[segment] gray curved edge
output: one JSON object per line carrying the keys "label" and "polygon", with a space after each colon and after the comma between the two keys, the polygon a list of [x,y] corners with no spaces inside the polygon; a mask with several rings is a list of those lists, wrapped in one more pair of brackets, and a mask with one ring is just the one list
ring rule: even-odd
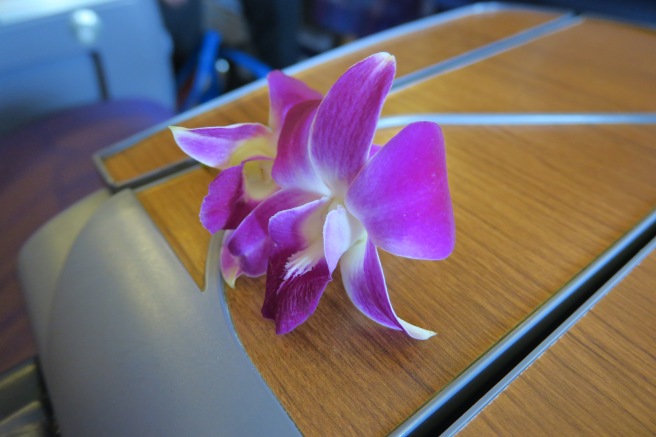
{"label": "gray curved edge", "polygon": [[[231,325],[222,292],[218,287],[201,292],[131,191],[126,189],[103,202],[75,236],[57,274],[31,283],[34,302],[41,296],[38,289],[57,276],[54,292],[48,293],[51,306],[47,316],[47,302],[38,303],[40,310],[33,315],[40,318],[46,337],[41,346],[42,366],[57,421],[64,436],[106,436],[129,435],[157,436],[272,435],[300,435],[298,430],[260,375],[241,346]],[[28,281],[40,275],[39,266],[26,256],[22,264],[22,276]],[[33,239],[25,253],[36,254],[47,247],[47,237]]]}
{"label": "gray curved edge", "polygon": [[525,370],[531,365],[600,301],[607,295],[627,276],[648,256],[656,250],[656,237],[637,254],[607,282],[555,330],[535,349],[498,383],[444,432],[443,436],[451,436],[456,434],[461,430],[480,412],[488,405]]}
{"label": "gray curved edge", "polygon": [[39,351],[44,351],[48,328],[49,313],[55,291],[55,285],[66,258],[75,239],[85,224],[93,214],[109,196],[109,192],[105,190],[100,190],[83,199],[50,220],[28,239],[21,249],[18,259],[18,272],[35,339]]}

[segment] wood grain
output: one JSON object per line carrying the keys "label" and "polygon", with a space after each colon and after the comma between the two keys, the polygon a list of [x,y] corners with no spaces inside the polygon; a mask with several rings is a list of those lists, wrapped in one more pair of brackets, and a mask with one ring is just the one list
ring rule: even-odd
{"label": "wood grain", "polygon": [[[450,179],[458,228],[457,247],[453,256],[443,263],[410,261],[380,253],[396,311],[408,321],[436,330],[439,336],[427,342],[414,342],[395,332],[376,326],[357,312],[347,300],[338,275],[330,285],[316,313],[299,329],[285,337],[274,336],[272,324],[259,316],[264,290],[264,279],[240,279],[237,288],[226,293],[237,332],[255,364],[305,435],[323,434],[328,430],[379,435],[389,431],[439,390],[626,231],[656,204],[656,149],[652,143],[656,127],[569,127],[481,128],[446,128]],[[185,217],[176,218],[185,235],[194,234],[196,245],[188,244],[182,259],[204,259],[209,238],[197,221],[197,208],[184,208]],[[176,185],[185,186],[197,171],[167,182],[162,201],[178,197]],[[160,226],[178,241],[188,241],[168,223]],[[199,189],[194,198],[190,203],[197,205],[204,194]],[[178,206],[160,210],[172,215]],[[197,270],[205,263],[198,261]]]}
{"label": "wood grain", "polygon": [[534,363],[515,380],[464,429],[460,436],[501,435],[509,436],[534,435],[654,435],[656,431],[656,336],[656,295],[653,290],[656,283],[656,251],[652,254]]}
{"label": "wood grain", "polygon": [[345,70],[369,54],[386,51],[395,55],[397,59],[397,77],[401,77],[410,73],[485,45],[557,18],[561,14],[522,10],[502,10],[472,14],[402,36],[386,40],[322,64],[320,75],[315,68],[298,73],[298,77],[316,89],[326,91]]}
{"label": "wood grain", "polygon": [[604,129],[584,128],[527,128],[523,129],[447,128],[449,170],[458,230],[456,252],[445,262],[421,262],[381,255],[393,304],[399,315],[409,321],[439,332],[437,337],[421,344],[374,325],[353,309],[338,278],[329,286],[316,313],[298,330],[283,337],[274,337],[272,324],[259,316],[264,280],[245,280],[227,293],[233,321],[243,343],[258,368],[304,434],[321,435],[336,429],[345,434],[381,435],[388,432],[455,377],[627,230],[656,204],[656,152],[648,138],[656,133],[656,127],[645,133],[639,128]]}
{"label": "wood grain", "polygon": [[604,21],[587,19],[580,25],[567,28],[514,49],[464,68],[430,78],[389,97],[384,110],[385,115],[431,111],[442,112],[591,112],[653,111],[656,94],[654,83],[655,68],[652,60],[656,58],[655,32],[639,29]]}
{"label": "wood grain", "polygon": [[[307,435],[344,434],[386,434],[455,377],[656,206],[656,126],[612,126],[494,127],[445,127],[450,181],[457,223],[457,243],[454,255],[444,262],[412,261],[381,254],[392,301],[399,315],[410,322],[437,331],[440,335],[426,342],[414,342],[396,332],[379,327],[360,315],[347,300],[338,274],[328,288],[316,313],[300,328],[286,336],[274,336],[272,324],[259,316],[264,290],[264,279],[240,279],[237,288],[226,293],[236,331],[256,366],[302,432]],[[540,62],[553,64],[553,71],[532,70],[534,75],[515,75],[526,63],[512,51],[502,55],[506,61],[494,65],[498,77],[512,76],[514,81],[492,81],[484,94],[468,93],[467,86],[490,79],[466,73],[476,65],[448,75],[469,74],[459,88],[442,88],[438,79],[422,82],[423,94],[418,96],[414,87],[403,90],[386,105],[387,112],[431,112],[441,107],[479,108],[483,99],[491,107],[512,107],[521,90],[537,89],[529,94],[536,107],[521,107],[531,111],[544,107],[597,110],[637,108],[656,110],[656,99],[645,97],[654,93],[643,80],[654,73],[654,67],[643,61],[632,65],[633,90],[617,97],[617,107],[608,105],[603,89],[586,85],[593,79],[609,85],[624,80],[610,55],[603,66],[593,62],[595,78],[576,74],[552,81],[558,65],[568,72],[583,71],[587,57],[563,55],[554,47],[537,58],[558,58]],[[168,206],[166,196],[178,196],[175,178],[160,193],[158,215],[180,214],[175,228],[160,224],[171,237],[180,241],[179,232],[199,234],[195,208]],[[616,55],[623,60],[644,55],[643,37],[656,41],[653,34],[603,24],[603,41],[628,32],[636,38],[620,38],[624,47]],[[559,44],[566,55],[574,43],[582,53],[589,49],[579,43],[581,25],[563,32]],[[206,237],[184,247],[179,257],[200,260],[207,248]],[[196,208],[203,193],[199,190],[191,197],[184,197]],[[392,135],[392,131],[379,133],[379,141]],[[575,91],[576,98],[562,99]],[[600,30],[594,23],[589,32]]]}
{"label": "wood grain", "polygon": [[[297,75],[311,86],[323,92],[351,65],[370,54],[382,51],[388,51],[396,56],[398,68],[397,75],[401,76],[459,54],[548,21],[559,15],[553,13],[501,10],[467,16],[399,38],[381,42],[302,72]],[[173,142],[170,132],[166,130],[156,134],[121,152],[105,158],[104,164],[114,181],[121,182],[187,158]],[[207,111],[180,124],[186,127],[218,126],[244,122],[257,122],[266,123],[268,118],[268,95],[265,89],[261,88],[248,96],[222,106]]]}

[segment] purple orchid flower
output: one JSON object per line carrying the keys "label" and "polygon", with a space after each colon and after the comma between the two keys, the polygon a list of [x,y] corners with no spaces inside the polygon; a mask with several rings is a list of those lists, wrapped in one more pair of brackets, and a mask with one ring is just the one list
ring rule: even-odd
{"label": "purple orchid flower", "polygon": [[[190,129],[179,127],[170,127],[177,144],[186,154],[205,165],[222,170],[209,187],[208,193],[201,204],[200,219],[205,228],[212,233],[226,229],[235,229],[248,214],[263,200],[280,189],[271,177],[271,173],[279,136],[287,114],[292,107],[303,102],[313,102],[317,105],[322,97],[320,93],[308,87],[302,82],[275,70],[268,75],[270,107],[269,126],[256,123],[237,124],[225,127],[213,127]],[[233,286],[237,277],[242,274],[238,261],[232,257],[229,251],[222,248],[221,262],[223,275],[229,285]],[[229,234],[224,237],[224,242],[229,239]]]}
{"label": "purple orchid flower", "polygon": [[303,323],[314,311],[334,271],[339,263],[347,294],[359,310],[379,324],[405,332],[413,338],[426,339],[435,333],[404,322],[395,313],[391,304],[376,247],[396,255],[417,259],[439,260],[448,256],[453,250],[455,239],[454,220],[447,180],[444,144],[441,131],[436,124],[425,122],[413,123],[402,130],[374,155],[372,151],[372,141],[382,106],[395,74],[395,59],[385,52],[369,57],[350,68],[333,86],[321,102],[308,100],[290,108],[280,134],[277,156],[272,166],[272,177],[280,189],[256,206],[228,237],[226,246],[242,271],[250,275],[267,273],[266,294],[261,314],[275,321],[277,334],[287,333]]}
{"label": "purple orchid flower", "polygon": [[223,170],[210,185],[208,194],[201,208],[201,222],[212,234],[223,229],[234,229],[255,206],[278,189],[271,177],[271,171],[276,152],[278,138],[288,112],[294,106],[299,103],[309,101],[319,102],[322,97],[320,93],[307,87],[304,83],[279,71],[273,71],[267,77],[269,88],[270,104],[269,127],[256,123],[245,123],[222,127],[212,127],[189,129],[174,126],[170,128],[179,147],[188,155],[205,165]]}

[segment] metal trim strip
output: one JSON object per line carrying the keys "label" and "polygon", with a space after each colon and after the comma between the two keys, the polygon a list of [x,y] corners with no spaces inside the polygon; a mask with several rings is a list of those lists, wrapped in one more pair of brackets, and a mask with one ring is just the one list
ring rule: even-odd
{"label": "metal trim strip", "polygon": [[406,75],[394,81],[391,93],[404,89],[432,77],[471,65],[475,63],[497,55],[556,32],[581,23],[583,20],[571,13],[528,29],[461,54],[433,65]]}
{"label": "metal trim strip", "polygon": [[[478,3],[431,16],[384,31],[361,39],[316,56],[283,70],[288,74],[295,74],[334,59],[386,40],[398,37],[465,17],[469,15],[509,10],[561,13],[566,15],[550,21],[545,24],[552,23],[562,18],[574,19],[569,11],[557,8],[530,6],[516,6],[509,4],[496,2]],[[159,168],[124,182],[118,182],[114,180],[105,166],[103,160],[128,148],[156,133],[165,129],[170,125],[178,124],[212,109],[236,100],[265,86],[266,80],[260,79],[188,111],[178,115],[167,121],[130,137],[101,150],[93,155],[93,161],[101,176],[112,192],[125,188],[133,188],[189,166],[183,161]],[[397,83],[401,80],[401,85],[407,86],[410,82],[403,79],[414,74],[414,73],[396,79],[393,87],[398,87]],[[529,36],[523,31],[510,37]],[[470,63],[476,62],[466,56],[462,61]],[[551,27],[540,30],[541,34],[545,34]],[[434,64],[438,66],[444,64],[448,60]],[[541,28],[544,24],[530,29]],[[451,67],[456,68],[454,63],[450,63]],[[465,54],[461,54],[455,58],[460,58]],[[486,51],[488,57],[493,55]]]}
{"label": "metal trim strip", "polygon": [[[397,116],[381,117],[376,129],[386,129],[402,127],[417,121],[430,121],[445,126],[538,126],[561,125],[597,125],[638,124],[643,125],[656,124],[656,113],[504,113],[420,113]],[[183,171],[195,168],[201,165],[191,159],[187,159],[161,169],[143,174],[138,180],[130,180],[121,185],[119,189],[128,188],[149,187],[153,183],[162,182]],[[105,167],[97,163],[98,168],[104,175]],[[96,154],[94,160],[100,159]],[[107,173],[106,177],[111,178]]]}
{"label": "metal trim strip", "polygon": [[131,189],[137,194],[145,191],[183,176],[188,173],[196,170],[202,167],[202,164],[192,160],[191,163],[188,167],[182,168],[170,173],[163,175],[160,177],[153,180],[147,181]]}
{"label": "metal trim strip", "polygon": [[[582,297],[586,300],[600,288],[594,285],[602,279],[606,283],[609,276],[613,277],[641,249],[656,235],[656,208],[548,300],[477,360],[390,434],[392,436],[403,436],[426,431],[441,427],[447,428],[457,422],[457,418],[449,423],[449,418],[466,399],[475,397],[486,384],[493,381],[495,373],[502,372],[513,355],[529,347],[540,333],[545,331],[549,325],[559,320],[564,316],[568,317],[580,307]],[[535,350],[533,346],[529,352]],[[504,372],[504,376],[510,372]],[[482,398],[478,396],[477,401]]]}
{"label": "metal trim strip", "polygon": [[525,370],[531,365],[559,339],[564,335],[603,298],[607,295],[648,256],[656,250],[656,238],[654,238],[604,285],[595,293],[550,335],[482,398],[446,430],[444,435],[454,435],[467,425],[478,413],[490,403]]}
{"label": "metal trim strip", "polygon": [[[444,24],[471,15],[482,14],[503,11],[516,11],[558,13],[571,17],[573,13],[568,9],[521,5],[516,5],[500,2],[484,2],[465,6],[433,15],[408,23],[359,39],[348,44],[328,51],[284,69],[287,74],[295,74],[307,69],[314,67],[338,57],[346,55],[384,41]],[[520,35],[523,31],[509,37]],[[538,25],[527,30],[542,26]],[[547,22],[550,23],[559,18]]]}
{"label": "metal trim strip", "polygon": [[514,126],[529,125],[533,126],[552,125],[598,125],[621,124],[656,124],[656,113],[604,113],[597,113],[422,113],[383,117],[379,121],[377,128],[382,129],[400,127],[418,121],[431,121],[441,125],[484,126],[495,126],[499,125]]}

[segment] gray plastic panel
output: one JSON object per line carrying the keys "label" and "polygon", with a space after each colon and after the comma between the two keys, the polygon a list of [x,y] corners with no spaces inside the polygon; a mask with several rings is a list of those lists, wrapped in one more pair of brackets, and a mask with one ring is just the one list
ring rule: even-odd
{"label": "gray plastic panel", "polygon": [[[169,436],[192,435],[297,435],[298,431],[257,371],[241,346],[233,330],[218,277],[205,293],[200,291],[138,202],[132,191],[126,190],[108,199],[90,219],[73,244],[59,276],[48,325],[49,334],[43,366],[56,417],[64,436],[115,436],[120,435]],[[26,276],[39,274],[26,264],[23,269]],[[210,250],[214,257],[208,262],[217,262],[218,250]]]}
{"label": "gray plastic panel", "polygon": [[109,196],[109,192],[105,190],[100,190],[78,202],[49,221],[34,234],[22,248],[19,255],[18,266],[21,283],[38,349],[44,358],[45,347],[48,328],[48,321],[57,279],[73,242],[80,231],[92,215]]}

